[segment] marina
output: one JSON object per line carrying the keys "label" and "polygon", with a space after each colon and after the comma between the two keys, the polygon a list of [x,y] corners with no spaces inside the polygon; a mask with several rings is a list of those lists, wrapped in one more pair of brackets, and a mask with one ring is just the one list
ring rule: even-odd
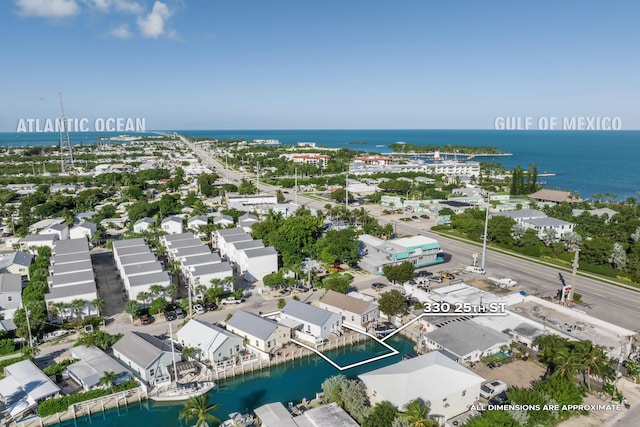
{"label": "marina", "polygon": [[[222,380],[216,382],[216,386],[209,391],[210,404],[221,404],[220,411],[214,415],[223,420],[231,413],[247,414],[257,407],[269,402],[282,402],[287,407],[290,401],[293,405],[305,399],[309,401],[315,398],[317,393],[321,393],[321,385],[324,380],[334,375],[343,374],[350,378],[400,361],[404,355],[413,351],[414,343],[403,336],[395,336],[386,341],[399,352],[395,355],[341,372],[315,354],[308,357],[297,357],[284,363],[249,372]],[[103,412],[99,410],[101,404],[95,404],[93,411],[79,411],[77,417],[63,421],[58,425],[63,427],[72,426],[114,427],[123,425],[152,425],[156,427],[171,427],[188,425],[177,419],[182,406],[181,402],[144,400],[124,406],[121,398],[119,406]],[[381,350],[379,344],[373,341],[367,341],[328,351],[327,355],[340,364],[346,364],[356,359],[362,360],[373,357],[388,350]],[[31,422],[20,423],[26,427],[41,426],[34,417]]]}

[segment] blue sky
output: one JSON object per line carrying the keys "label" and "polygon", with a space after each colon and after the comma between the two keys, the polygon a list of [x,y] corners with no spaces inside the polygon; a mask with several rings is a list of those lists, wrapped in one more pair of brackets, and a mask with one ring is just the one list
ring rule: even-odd
{"label": "blue sky", "polygon": [[59,92],[63,93],[67,118],[145,117],[147,129],[492,129],[496,117],[620,116],[624,129],[640,129],[640,24],[640,1],[490,1],[268,0],[7,0],[0,2],[0,44],[2,55],[0,74],[0,131],[13,132],[20,118],[56,118],[59,114]]}

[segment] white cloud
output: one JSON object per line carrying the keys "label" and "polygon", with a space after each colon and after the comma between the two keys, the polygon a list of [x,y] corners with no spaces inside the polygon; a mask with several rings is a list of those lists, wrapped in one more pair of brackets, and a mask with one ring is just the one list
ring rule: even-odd
{"label": "white cloud", "polygon": [[16,0],[16,4],[18,8],[18,14],[25,16],[32,16],[48,18],[66,18],[74,16],[78,14],[80,10],[79,6],[76,0]]}
{"label": "white cloud", "polygon": [[144,9],[142,5],[136,1],[128,0],[83,0],[85,1],[95,8],[103,12],[108,12],[112,9],[119,12],[123,12],[133,14],[138,14],[142,13]]}
{"label": "white cloud", "polygon": [[133,37],[133,33],[130,30],[128,25],[127,24],[123,24],[111,30],[109,34],[114,37],[122,39],[129,39]]}
{"label": "white cloud", "polygon": [[151,12],[145,17],[139,17],[137,20],[137,24],[143,36],[151,38],[157,38],[165,34],[165,26],[166,22],[171,15],[171,12],[167,6],[167,5],[159,1],[156,1]]}

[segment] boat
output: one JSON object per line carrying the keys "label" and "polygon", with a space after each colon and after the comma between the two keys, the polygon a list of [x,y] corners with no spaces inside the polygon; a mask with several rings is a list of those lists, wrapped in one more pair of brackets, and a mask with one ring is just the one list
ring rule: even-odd
{"label": "boat", "polygon": [[151,395],[149,399],[161,402],[172,401],[185,401],[193,397],[199,396],[206,393],[215,387],[215,382],[211,381],[191,381],[193,382],[182,383],[178,382],[167,389],[158,393],[157,395]]}
{"label": "boat", "polygon": [[384,145],[376,145],[376,148],[383,148],[387,146]]}
{"label": "boat", "polygon": [[382,322],[377,325],[374,329],[376,336],[381,337],[383,337],[390,334],[394,332],[397,328],[395,325],[390,322]]}
{"label": "boat", "polygon": [[162,402],[185,401],[193,397],[197,397],[206,393],[215,387],[215,382],[211,381],[199,381],[195,380],[186,382],[181,382],[178,378],[178,371],[175,359],[175,353],[172,330],[172,323],[169,321],[169,329],[171,345],[171,349],[173,360],[173,369],[176,380],[166,389],[158,391],[155,395],[151,394],[149,398],[155,401]]}

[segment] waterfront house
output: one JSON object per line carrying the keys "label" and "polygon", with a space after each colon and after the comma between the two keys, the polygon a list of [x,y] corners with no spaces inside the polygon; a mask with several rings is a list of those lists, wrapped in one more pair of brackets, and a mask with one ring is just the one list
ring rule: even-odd
{"label": "waterfront house", "polygon": [[280,317],[284,324],[292,326],[296,332],[296,336],[307,341],[314,342],[328,338],[331,334],[342,335],[342,317],[336,313],[298,301],[292,299],[288,301],[281,313]]}
{"label": "waterfront house", "polygon": [[153,226],[155,222],[155,219],[149,217],[145,217],[136,221],[133,225],[133,231],[136,233],[142,233],[142,232],[150,230]]}
{"label": "waterfront house", "polygon": [[115,374],[114,385],[123,383],[133,378],[130,371],[111,357],[101,350],[94,346],[89,347],[82,345],[71,348],[71,358],[79,360],[66,368],[68,376],[82,387],[86,391],[96,388],[105,387],[100,384],[100,380],[106,372]]}
{"label": "waterfront house", "polygon": [[183,223],[182,218],[175,216],[171,216],[162,220],[161,227],[166,233],[171,234],[176,234],[183,233]]}
{"label": "waterfront house", "polygon": [[38,404],[50,398],[58,397],[60,394],[60,388],[30,360],[24,360],[4,367],[4,379],[0,380],[0,397],[9,416],[14,420],[19,420],[36,410]]}
{"label": "waterfront house", "polygon": [[0,255],[0,273],[17,274],[21,276],[23,281],[29,280],[29,267],[31,264],[33,259],[33,255],[20,251],[15,251],[11,253]]}
{"label": "waterfront house", "polygon": [[69,231],[69,227],[64,224],[55,224],[41,230],[39,233],[41,235],[52,234],[58,236],[58,240],[65,240],[70,238]]}
{"label": "waterfront house", "polygon": [[355,329],[362,330],[366,330],[369,323],[379,318],[380,312],[377,303],[360,299],[337,292],[329,289],[320,299],[319,303],[319,307],[341,315],[343,324],[347,325]]}
{"label": "waterfront house", "polygon": [[0,274],[0,318],[7,319],[13,319],[15,311],[22,306],[22,300],[21,296],[22,290],[22,276],[15,274]]}
{"label": "waterfront house", "polygon": [[91,222],[85,221],[77,225],[76,225],[69,230],[69,235],[70,239],[75,239],[84,237],[90,241],[93,236],[97,230],[97,225]]}
{"label": "waterfront house", "polygon": [[433,350],[443,349],[455,355],[455,359],[460,363],[479,362],[481,359],[500,352],[502,348],[507,348],[513,339],[510,336],[504,333],[496,331],[472,321],[451,321],[450,323],[446,323],[434,330],[425,334],[424,341],[427,347]]}
{"label": "waterfront house", "polygon": [[234,359],[244,348],[243,339],[236,335],[208,322],[192,319],[176,333],[177,341],[183,346],[197,349],[200,358],[208,360],[215,364],[230,359]]}
{"label": "waterfront house", "polygon": [[383,267],[387,265],[398,265],[404,262],[410,262],[417,268],[440,263],[444,261],[442,250],[439,244],[436,240],[420,235],[387,240],[383,240],[370,235],[359,235],[360,245],[360,252],[363,256],[359,263],[360,267],[374,274],[382,274]]}
{"label": "waterfront house", "polygon": [[262,317],[256,314],[242,310],[238,310],[226,323],[227,330],[239,336],[244,338],[245,345],[256,349],[265,354],[272,354],[290,341],[291,335],[291,328],[287,326],[280,324],[274,320]]}
{"label": "waterfront house", "polygon": [[480,387],[483,382],[484,378],[456,362],[439,350],[428,354],[405,360],[358,376],[365,384],[372,405],[384,401],[388,401],[398,408],[402,408],[412,400],[419,399],[430,403],[430,415],[441,417],[443,422],[467,411],[479,399]]}
{"label": "waterfront house", "polygon": [[169,371],[174,359],[178,361],[181,359],[181,354],[177,352],[172,353],[171,344],[148,334],[134,331],[125,333],[122,338],[115,343],[112,348],[114,357],[118,359],[123,365],[127,367],[142,381],[148,385],[157,385],[167,383],[171,381],[171,377]]}
{"label": "waterfront house", "polygon": [[599,208],[590,210],[576,209],[572,209],[572,216],[577,217],[585,213],[585,211],[587,215],[594,215],[592,216],[602,217],[606,215],[605,223],[609,223],[609,222],[613,216],[618,214],[618,212],[612,209],[606,207],[604,208]]}
{"label": "waterfront house", "polygon": [[260,421],[261,427],[308,427],[317,426],[348,427],[357,427],[360,425],[350,417],[348,413],[334,402],[309,409],[296,416],[294,416],[281,402],[275,402],[260,406],[253,411]]}
{"label": "waterfront house", "polygon": [[262,280],[265,275],[277,272],[278,270],[278,253],[273,246],[253,249],[249,249],[242,251],[238,254],[237,267],[239,273],[244,274],[245,280],[251,283],[257,281]]}

